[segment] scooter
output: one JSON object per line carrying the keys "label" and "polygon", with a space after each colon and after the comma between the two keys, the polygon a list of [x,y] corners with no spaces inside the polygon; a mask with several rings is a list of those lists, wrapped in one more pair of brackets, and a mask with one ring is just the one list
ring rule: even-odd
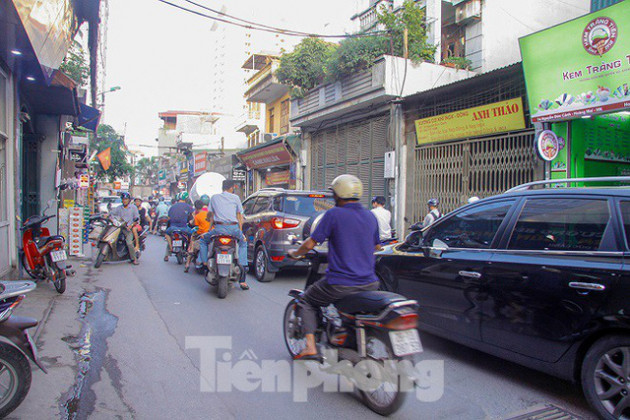
{"label": "scooter", "polygon": [[168,225],[169,218],[167,217],[162,217],[158,219],[157,224],[157,231],[160,236],[165,236]]}
{"label": "scooter", "polygon": [[0,334],[3,338],[0,342],[0,383],[5,384],[0,389],[0,418],[6,417],[20,405],[28,393],[31,383],[31,370],[29,359],[35,363],[43,372],[47,373],[37,357],[37,349],[27,330],[38,326],[38,321],[31,318],[12,316],[12,312],[24,298],[25,294],[35,289],[37,285],[30,281],[7,281],[0,283]]}
{"label": "scooter", "polygon": [[238,239],[228,235],[218,235],[213,237],[209,247],[208,271],[205,277],[206,281],[212,286],[216,286],[217,290],[217,295],[221,300],[227,296],[229,283],[233,284],[240,281],[244,273],[244,269],[238,260]]}
{"label": "scooter", "polygon": [[[367,291],[351,295],[325,308],[319,308],[318,315],[319,324],[315,336],[320,349],[336,350],[338,361],[348,361],[354,366],[363,361],[377,362],[384,372],[389,362],[408,360],[416,354],[423,351],[417,329],[418,315],[418,303],[397,294],[383,291]],[[359,392],[365,405],[373,411],[381,415],[386,416],[396,412],[402,405],[409,390],[401,389],[403,383],[411,384],[412,378],[403,377],[404,371],[398,370],[396,375],[384,378],[370,390],[366,390],[359,386]],[[305,338],[299,306],[305,293],[297,288],[288,292],[291,299],[285,310],[283,324],[285,344],[291,357],[295,357],[305,348]],[[323,277],[327,264],[327,251],[323,248],[309,252],[305,257],[310,263],[306,285],[306,289]],[[350,382],[358,383],[352,377]]]}
{"label": "scooter", "polygon": [[46,216],[46,212],[50,206],[50,201],[42,214],[29,217],[22,225],[22,239],[21,262],[23,267],[30,277],[36,280],[44,280],[51,281],[59,294],[64,293],[66,286],[66,277],[75,273],[71,270],[71,266],[67,265],[67,255],[65,249],[65,238],[60,235],[50,235],[49,229],[42,226],[45,222],[55,217],[54,215]]}
{"label": "scooter", "polygon": [[[101,215],[97,215],[90,218],[90,225],[101,230],[97,244],[98,252],[94,266],[95,268],[99,268],[104,261],[123,261],[132,260],[124,237],[121,233],[127,228],[127,224],[120,221],[102,217]],[[140,248],[144,250],[144,243],[147,232],[146,228],[139,236],[140,244]],[[136,254],[137,259],[140,255],[140,250]]]}
{"label": "scooter", "polygon": [[175,254],[177,261],[178,265],[182,265],[187,257],[188,253],[187,253],[190,237],[188,233],[183,230],[174,230],[172,234],[170,235],[172,240],[171,255]]}

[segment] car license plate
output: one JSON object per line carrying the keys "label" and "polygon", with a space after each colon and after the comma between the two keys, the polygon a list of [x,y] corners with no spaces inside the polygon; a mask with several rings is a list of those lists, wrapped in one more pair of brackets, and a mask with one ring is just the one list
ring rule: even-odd
{"label": "car license plate", "polygon": [[419,353],[423,351],[418,332],[415,328],[410,330],[398,331],[390,331],[389,334],[395,356],[404,356]]}
{"label": "car license plate", "polygon": [[61,250],[57,251],[51,251],[51,257],[53,262],[58,262],[67,260],[67,256],[65,250]]}
{"label": "car license plate", "polygon": [[230,254],[217,254],[217,259],[216,257],[217,263],[218,264],[231,264],[232,262],[232,255]]}
{"label": "car license plate", "polygon": [[174,240],[173,242],[173,246],[176,247],[182,247],[183,245],[183,241],[181,240]]}

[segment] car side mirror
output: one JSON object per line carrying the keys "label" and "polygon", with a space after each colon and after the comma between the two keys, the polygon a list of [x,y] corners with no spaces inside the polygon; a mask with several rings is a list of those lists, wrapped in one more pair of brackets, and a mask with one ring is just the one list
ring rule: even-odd
{"label": "car side mirror", "polygon": [[439,239],[435,239],[431,245],[431,246],[427,247],[426,250],[428,254],[429,257],[436,258],[441,258],[444,252],[449,250],[447,249],[449,249],[448,245]]}
{"label": "car side mirror", "polygon": [[424,225],[420,222],[416,223],[411,226],[410,227],[410,231],[415,232],[413,231],[418,231],[422,230],[423,226]]}

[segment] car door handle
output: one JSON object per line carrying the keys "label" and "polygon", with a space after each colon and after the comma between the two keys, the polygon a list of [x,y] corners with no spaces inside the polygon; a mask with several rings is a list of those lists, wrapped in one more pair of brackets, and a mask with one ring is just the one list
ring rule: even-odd
{"label": "car door handle", "polygon": [[574,282],[570,282],[569,287],[576,289],[592,291],[603,291],[607,288],[604,285],[596,283]]}
{"label": "car door handle", "polygon": [[476,279],[480,279],[482,276],[482,274],[477,272],[471,271],[459,271],[459,275],[466,278]]}

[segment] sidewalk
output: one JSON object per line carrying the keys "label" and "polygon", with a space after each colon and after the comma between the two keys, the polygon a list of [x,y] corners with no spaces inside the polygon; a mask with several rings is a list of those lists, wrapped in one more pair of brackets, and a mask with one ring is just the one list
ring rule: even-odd
{"label": "sidewalk", "polygon": [[50,418],[53,413],[65,419],[73,409],[72,404],[67,401],[76,384],[77,372],[77,358],[72,346],[76,347],[76,338],[80,335],[82,327],[79,314],[81,296],[86,292],[92,291],[94,287],[91,283],[90,258],[71,258],[69,262],[76,271],[76,276],[67,278],[67,288],[63,295],[58,294],[51,282],[40,282],[35,290],[28,294],[20,306],[15,310],[14,315],[36,318],[40,322],[38,326],[30,331],[38,348],[40,360],[49,373],[45,375],[38,367],[31,363],[32,381],[30,390],[25,400],[8,418]]}

